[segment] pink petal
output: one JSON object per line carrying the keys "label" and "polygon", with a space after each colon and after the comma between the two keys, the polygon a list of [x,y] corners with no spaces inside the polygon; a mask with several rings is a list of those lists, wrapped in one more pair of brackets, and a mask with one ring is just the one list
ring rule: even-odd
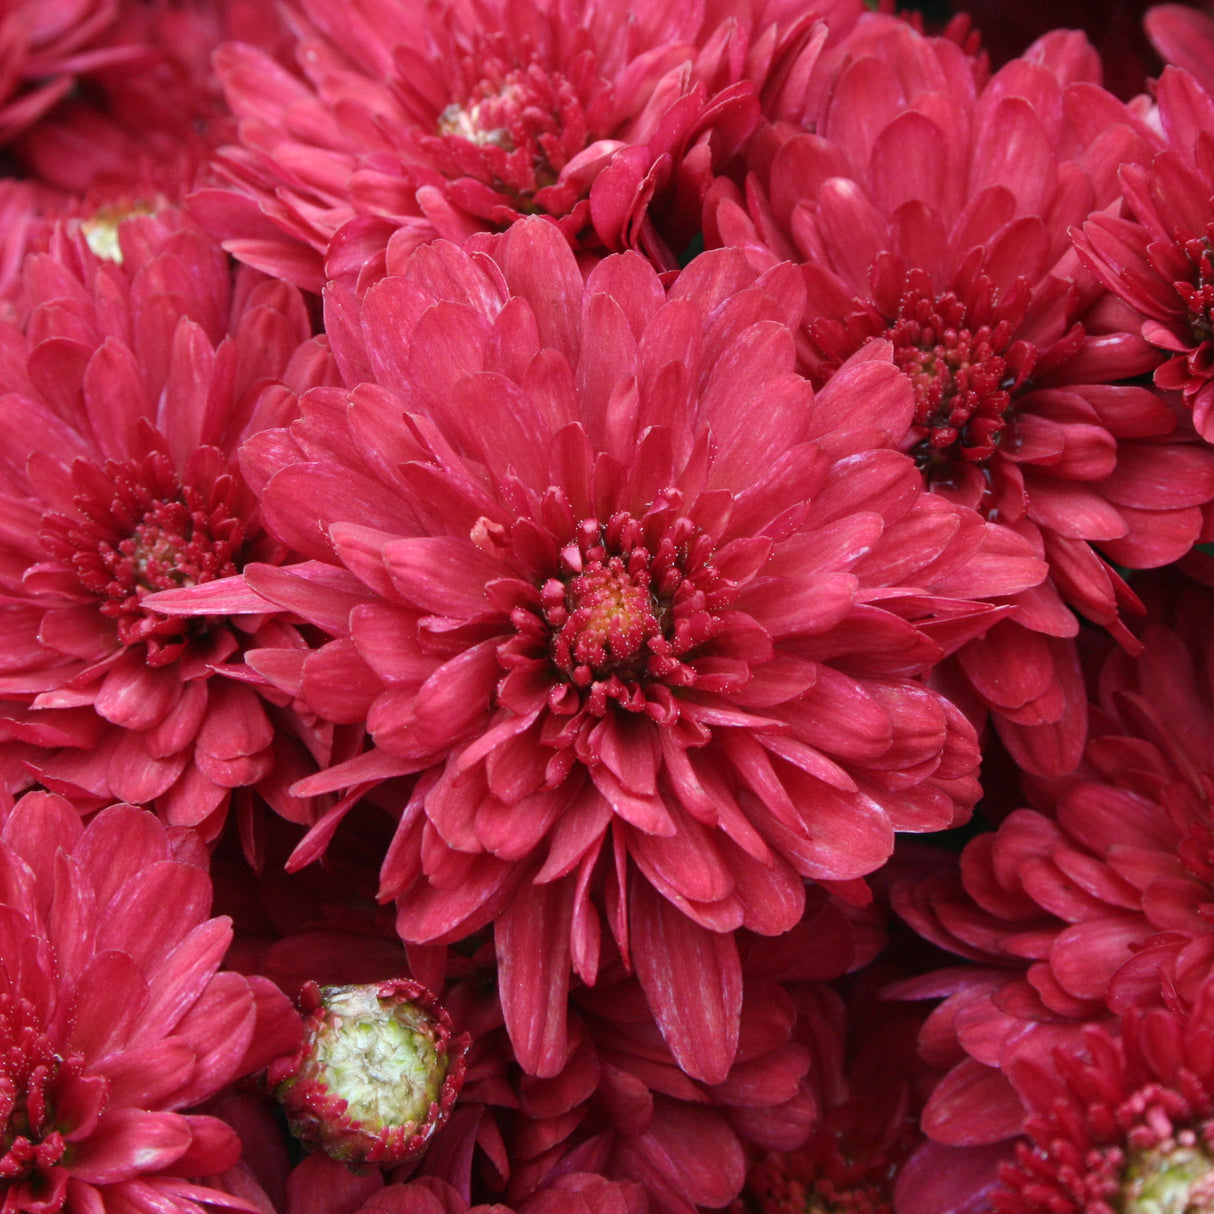
{"label": "pink petal", "polygon": [[530,886],[516,895],[495,922],[494,935],[499,967],[498,987],[505,1021],[517,1059],[525,1073],[547,1078],[559,1074],[567,1062],[566,1007],[569,985],[569,938],[575,880],[569,877],[542,886]]}
{"label": "pink petal", "polygon": [[191,1145],[192,1137],[187,1120],[172,1112],[147,1112],[129,1107],[107,1110],[87,1139],[74,1145],[73,1178],[92,1184],[109,1184],[167,1167],[182,1156]]}
{"label": "pink petal", "polygon": [[[735,1059],[743,994],[740,965],[733,935],[711,932],[691,922],[642,879],[634,878],[629,903],[633,963],[636,973],[664,1037],[678,1063],[686,1073],[709,1084],[723,1081]],[[689,991],[697,992],[694,1000],[687,997]]]}

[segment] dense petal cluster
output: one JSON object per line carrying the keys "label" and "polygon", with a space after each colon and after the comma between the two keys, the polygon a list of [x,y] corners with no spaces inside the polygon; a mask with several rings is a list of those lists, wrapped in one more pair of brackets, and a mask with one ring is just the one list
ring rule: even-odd
{"label": "dense petal cluster", "polygon": [[304,1],[297,52],[300,75],[286,71],[253,47],[233,44],[222,51],[217,65],[229,104],[240,122],[240,141],[216,160],[236,192],[205,191],[195,211],[239,258],[318,291],[326,252],[334,252],[325,274],[335,277],[354,263],[363,276],[419,244],[439,237],[461,241],[477,230],[501,231],[523,215],[546,214],[574,247],[598,251],[637,247],[668,268],[697,231],[699,200],[713,171],[732,158],[758,117],[753,84],[737,77],[749,24],[736,18],[714,26],[701,1],[673,7],[646,0],[627,8],[600,0],[490,0],[466,7],[396,1],[378,6],[372,23],[356,3]]}
{"label": "dense petal cluster", "polygon": [[0,143],[8,144],[66,96],[72,88],[79,73],[114,63],[129,62],[140,54],[137,47],[110,48],[101,43],[117,19],[120,0],[82,0],[76,3],[47,3],[43,0],[16,0],[5,5],[0,17]]}
{"label": "dense petal cluster", "polygon": [[[179,203],[189,189],[212,180],[208,163],[220,145],[234,137],[235,125],[210,62],[211,52],[224,41],[241,40],[280,58],[286,56],[287,28],[280,9],[251,0],[120,0],[105,5],[63,6],[105,8],[110,15],[99,45],[88,57],[87,90],[69,91],[48,114],[16,140],[13,150],[32,177],[56,190],[44,196],[43,205],[54,210],[141,205],[149,210],[162,202]],[[43,3],[46,12],[58,6]]]}
{"label": "dense petal cluster", "polygon": [[929,1155],[903,1173],[899,1196],[901,1207],[911,1214],[974,1208],[976,1199],[997,1214],[1112,1214],[1116,1211],[1202,1210],[1214,1202],[1214,1084],[1210,989],[1208,985],[1191,1010],[1157,1009],[1127,1014],[1118,1037],[1099,1027],[1085,1031],[1080,1049],[1056,1049],[1047,1060],[1019,1062],[1010,1074],[1025,1108],[1024,1129],[1009,1159],[928,1177],[928,1170],[940,1161]]}
{"label": "dense petal cluster", "polygon": [[301,1025],[284,997],[268,980],[216,972],[232,934],[229,920],[208,918],[211,891],[200,848],[186,836],[175,838],[138,806],[107,807],[85,827],[69,803],[54,795],[30,792],[5,813],[0,832],[0,1116],[0,1187],[6,1212],[196,1207],[190,1203],[227,1200],[199,1182],[233,1165],[240,1147],[230,1128],[213,1116],[188,1111],[298,1042]]}
{"label": "dense petal cluster", "polygon": [[[44,783],[93,807],[116,799],[155,804],[173,822],[218,828],[234,789],[258,786],[289,816],[302,815],[284,787],[312,764],[307,746],[324,748],[324,736],[295,725],[240,678],[239,655],[257,637],[261,620],[228,622],[219,608],[187,622],[164,619],[142,605],[156,589],[211,583],[237,571],[246,560],[282,560],[286,549],[263,532],[234,456],[245,436],[288,419],[291,396],[279,381],[314,383],[328,365],[296,289],[242,272],[234,278],[222,252],[200,232],[164,217],[128,220],[121,234],[122,264],[95,256],[78,229],[60,230],[50,250],[25,260],[20,315],[0,333],[5,375],[0,497],[7,522],[0,544],[3,648],[0,669],[5,768],[16,781],[23,765]],[[277,644],[293,635],[278,623],[270,630]]]}
{"label": "dense petal cluster", "polygon": [[223,1179],[232,1195],[248,1203],[260,1214],[316,1214],[339,1209],[354,1214],[651,1214],[644,1187],[632,1181],[612,1181],[592,1172],[573,1172],[553,1178],[552,1183],[516,1204],[472,1201],[463,1190],[436,1176],[421,1176],[388,1184],[379,1170],[354,1171],[323,1156],[310,1156],[290,1171],[282,1198],[275,1202],[249,1173],[231,1172]]}
{"label": "dense petal cluster", "polygon": [[787,257],[802,263],[809,293],[800,349],[806,372],[819,384],[867,340],[888,340],[916,395],[914,419],[904,430],[890,426],[896,444],[914,456],[930,489],[976,509],[1026,538],[1051,565],[1048,584],[1015,597],[1017,616],[960,656],[953,677],[990,710],[1019,763],[1045,774],[1061,775],[1079,759],[1084,723],[1073,644],[1077,613],[1128,638],[1118,614],[1135,599],[1112,564],[1141,568],[1174,562],[1205,534],[1205,508],[1214,494],[1214,464],[1160,396],[1130,381],[1159,361],[1131,319],[1114,308],[1076,262],[1067,229],[1118,200],[1118,165],[1147,158],[1156,139],[1137,109],[1123,106],[1097,86],[1096,54],[1077,36],[1051,35],[983,84],[979,67],[951,39],[926,37],[892,18],[873,13],[812,65],[803,108],[782,107],[752,143],[745,192],[723,183],[706,218],[713,241],[747,248],[759,265]]}
{"label": "dense petal cluster", "polygon": [[1214,289],[1214,211],[1210,201],[1214,188],[1214,99],[1190,74],[1171,68],[1162,75],[1157,89],[1158,113],[1166,144],[1147,165],[1125,165],[1121,171],[1125,215],[1098,213],[1088,220],[1076,242],[1077,250],[1100,280],[1142,318],[1142,336],[1169,356],[1154,372],[1154,381],[1162,388],[1181,393],[1197,429],[1207,441],[1214,440]]}
{"label": "dense petal cluster", "polygon": [[[547,1070],[563,1051],[564,995],[571,971],[594,983],[603,917],[638,975],[680,1064],[699,1078],[721,1080],[734,1054],[740,993],[733,929],[780,934],[801,918],[806,877],[851,889],[888,856],[896,830],[937,830],[967,817],[974,792],[974,735],[960,712],[916,678],[1003,612],[969,597],[992,583],[1015,590],[1041,578],[1041,562],[970,511],[923,492],[914,464],[867,425],[872,414],[912,406],[905,383],[879,346],[844,370],[818,398],[795,371],[790,319],[802,309],[795,273],[776,270],[760,279],[729,251],[698,258],[669,293],[635,253],[604,260],[584,285],[572,253],[551,224],[537,219],[513,227],[492,262],[441,245],[418,251],[406,276],[383,279],[361,304],[337,291],[329,299],[330,335],[352,390],[306,393],[300,423],[245,444],[246,475],[260,487],[265,525],[313,560],[280,570],[248,565],[242,581],[269,603],[329,630],[334,639],[315,651],[249,652],[247,663],[329,721],[365,721],[375,749],[298,786],[303,793],[352,789],[415,773],[382,874],[381,896],[398,899],[397,929],[408,943],[452,942],[494,921],[512,1036],[528,1070]],[[295,857],[299,863],[320,854],[349,797],[318,825]],[[158,610],[186,611],[199,595],[183,590],[156,596]],[[673,996],[688,981],[705,991],[699,1010]],[[759,434],[745,419],[761,399],[765,425]]]}
{"label": "dense petal cluster", "polygon": [[[747,935],[742,944],[744,995],[743,1027],[736,1056],[725,1081],[711,1085],[691,1079],[679,1066],[658,1031],[636,978],[625,971],[616,955],[605,961],[597,985],[571,990],[567,1047],[558,1072],[543,1078],[524,1072],[503,1025],[505,994],[487,932],[429,958],[434,982],[446,971],[442,999],[456,1026],[472,1035],[464,1086],[449,1122],[434,1133],[420,1170],[459,1188],[466,1196],[523,1206],[568,1172],[586,1169],[611,1180],[641,1182],[654,1214],[686,1214],[727,1204],[741,1186],[749,1153],[800,1148],[822,1103],[832,1101],[838,1036],[832,1016],[837,1001],[824,983],[869,960],[882,944],[872,913],[856,914],[818,890],[800,925],[777,941]],[[325,916],[301,931],[292,923],[267,947],[264,927],[237,949],[246,972],[263,973],[289,991],[306,985],[305,976],[315,974],[325,983],[348,984],[408,970],[410,962],[424,963],[426,950],[403,950],[389,922],[376,925],[348,890],[349,878],[337,882],[313,869],[309,884],[323,899]],[[349,818],[334,846],[334,861],[345,870],[353,838]],[[267,909],[273,916],[280,900],[266,897]]]}
{"label": "dense petal cluster", "polygon": [[1008,1080],[1022,1058],[1043,1059],[1060,1042],[1078,1050],[1084,1024],[1103,1024],[1169,997],[1195,1001],[1214,957],[1212,863],[1210,738],[1214,735],[1214,694],[1207,665],[1210,592],[1189,582],[1150,586],[1151,623],[1141,631],[1145,652],[1135,661],[1117,649],[1108,654],[1093,681],[1093,732],[1082,768],[1060,785],[1035,787],[1039,809],[1016,809],[999,827],[967,844],[958,875],[940,875],[898,890],[897,907],[924,936],[976,965],[906,984],[904,994],[948,994],[931,1019],[922,1041],[925,1051],[947,1070],[928,1103],[923,1124],[933,1139],[956,1147],[998,1143],[1018,1130],[1022,1104]]}
{"label": "dense petal cluster", "polygon": [[1214,74],[1210,3],[1147,5],[931,3],[905,13],[891,0],[0,0],[0,1214],[886,1214],[1211,1214],[1214,1202]]}

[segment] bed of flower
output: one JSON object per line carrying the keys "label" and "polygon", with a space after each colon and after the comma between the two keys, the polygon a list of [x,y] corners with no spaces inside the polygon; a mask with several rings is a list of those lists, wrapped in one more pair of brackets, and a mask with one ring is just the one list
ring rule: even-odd
{"label": "bed of flower", "polygon": [[0,1214],[565,1214],[1161,1214],[1214,1210],[1214,19],[1198,6],[1090,6],[1092,40],[1030,4],[941,21],[850,0],[14,0],[0,18],[0,953]]}

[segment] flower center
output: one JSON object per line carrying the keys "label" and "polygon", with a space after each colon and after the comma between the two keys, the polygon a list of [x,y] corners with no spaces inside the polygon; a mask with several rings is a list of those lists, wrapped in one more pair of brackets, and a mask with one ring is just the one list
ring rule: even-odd
{"label": "flower center", "polygon": [[158,204],[139,200],[129,201],[117,201],[97,207],[89,216],[81,221],[81,230],[89,247],[98,258],[122,265],[123,257],[118,230],[123,220],[136,215],[154,215]]}
{"label": "flower center", "polygon": [[913,288],[903,294],[898,313],[883,335],[894,344],[894,361],[912,382],[916,406],[911,452],[926,474],[943,473],[954,460],[981,464],[993,456],[1008,419],[1014,389],[1028,377],[1036,358],[1036,350],[1028,342],[1012,342],[1013,324],[1006,318],[976,325],[967,308],[952,292],[932,298]]}
{"label": "flower center", "polygon": [[205,490],[182,483],[166,456],[156,452],[142,459],[77,468],[76,518],[52,512],[44,516],[41,537],[50,554],[71,566],[81,586],[101,600],[99,610],[116,621],[123,644],[149,642],[148,663],[160,666],[175,658],[184,644],[181,623],[142,608],[142,598],[154,591],[192,586],[236,573],[236,556],[244,541],[244,523],[232,513],[235,484],[231,476],[221,475]]}
{"label": "flower center", "polygon": [[711,563],[712,541],[686,517],[662,518],[662,511],[644,521],[621,511],[603,525],[596,520],[582,520],[573,539],[562,551],[560,575],[549,578],[540,588],[541,610],[552,662],[562,682],[587,692],[585,703],[593,713],[602,715],[609,699],[634,712],[646,709],[646,685],[690,686],[698,679],[694,668],[682,659],[719,632],[722,622],[710,612],[727,598],[721,575]]}
{"label": "flower center", "polygon": [[53,1098],[63,1083],[81,1074],[81,1057],[61,1058],[41,1029],[29,1001],[0,993],[0,1151],[0,1190],[16,1201],[12,1209],[35,1209],[49,1213],[61,1209],[66,1199],[67,1170],[57,1167],[66,1150],[64,1139],[54,1120]]}
{"label": "flower center", "polygon": [[[552,210],[554,199],[535,200],[536,193],[556,183],[569,160],[584,150],[591,139],[586,110],[588,96],[564,75],[546,68],[535,59],[521,66],[505,51],[490,44],[483,56],[470,57],[463,65],[463,102],[453,102],[438,116],[439,164],[450,179],[474,178],[522,210]],[[583,83],[590,83],[594,74],[582,71]],[[461,199],[464,206],[474,206],[475,198]],[[557,211],[564,213],[569,207],[557,203]],[[497,198],[495,208],[505,200]]]}
{"label": "flower center", "polygon": [[1130,1153],[1123,1182],[1123,1214],[1207,1214],[1214,1209],[1214,1160],[1192,1129],[1177,1132],[1150,1148]]}
{"label": "flower center", "polygon": [[[549,619],[564,617],[564,622],[554,629],[553,650],[555,663],[581,685],[618,670],[632,668],[650,639],[662,635],[656,612],[660,609],[649,593],[650,574],[644,549],[632,552],[627,563],[620,556],[591,558],[588,568],[559,589],[564,604],[549,614]],[[550,593],[553,598],[557,592],[558,582]]]}

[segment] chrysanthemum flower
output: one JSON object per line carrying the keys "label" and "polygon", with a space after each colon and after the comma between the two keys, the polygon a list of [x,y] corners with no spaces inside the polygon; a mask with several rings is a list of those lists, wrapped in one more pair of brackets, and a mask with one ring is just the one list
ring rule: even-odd
{"label": "chrysanthemum flower", "polygon": [[[794,1037],[798,1011],[785,986],[746,965],[742,1034],[735,1062],[721,1083],[707,1084],[691,1079],[672,1058],[637,982],[616,961],[607,966],[595,987],[575,990],[570,1011],[570,1051],[560,1073],[541,1079],[521,1071],[502,1029],[502,1010],[482,968],[447,992],[453,1018],[469,1027],[475,1041],[468,1060],[468,1078],[449,1128],[437,1135],[423,1169],[456,1185],[467,1185],[464,1170],[472,1159],[475,1193],[494,1193],[516,1207],[570,1170],[592,1170],[614,1180],[639,1182],[655,1214],[685,1214],[726,1205],[742,1187],[749,1149],[793,1149],[806,1139],[817,1111],[806,1081],[812,1051]],[[810,931],[797,936],[807,955],[813,955]]]}
{"label": "chrysanthemum flower", "polygon": [[114,47],[100,44],[117,19],[120,0],[76,0],[72,2],[48,2],[44,0],[11,0],[0,14],[0,144],[6,144],[36,121],[69,93],[79,74],[111,64],[137,60],[139,49],[128,46]]}
{"label": "chrysanthemum flower", "polygon": [[1112,1214],[1124,1211],[1201,1211],[1214,1207],[1214,1026],[1209,983],[1190,1012],[1161,1008],[1141,1013],[1132,1008],[1121,1023],[1118,1037],[1101,1027],[1085,1031],[1081,1050],[1058,1049],[1046,1060],[1020,1062],[1010,1074],[1024,1106],[1024,1130],[1011,1158],[980,1168],[948,1170],[935,1152],[913,1161],[899,1180],[899,1209],[909,1214],[934,1214],[975,1208],[974,1199],[996,1214]]}
{"label": "chrysanthemum flower", "polygon": [[[763,1152],[787,1152],[801,1148],[824,1112],[837,1042],[822,1024],[815,1001],[831,999],[824,982],[868,961],[838,904],[818,890],[802,922],[782,939],[746,936],[741,943],[744,992],[739,1050],[725,1079],[714,1085],[692,1080],[677,1063],[663,1039],[638,983],[616,962],[606,966],[596,985],[571,991],[571,1041],[576,1045],[561,1073],[543,1080],[506,1068],[517,1101],[496,1095],[493,1071],[481,1077],[481,1088],[511,1160],[506,1195],[516,1200],[572,1168],[587,1166],[609,1177],[641,1181],[655,1214],[693,1214],[701,1208],[721,1208],[739,1195],[750,1159]],[[464,1098],[475,1101],[479,1089],[471,1080]]]}
{"label": "chrysanthemum flower", "polygon": [[110,806],[83,827],[75,809],[56,795],[29,792],[4,814],[0,836],[0,1119],[0,1191],[5,1211],[153,1209],[197,1211],[199,1202],[231,1205],[223,1193],[205,1187],[201,1180],[232,1167],[240,1146],[230,1127],[214,1117],[188,1111],[298,1043],[300,1023],[285,997],[265,979],[216,972],[232,935],[229,920],[208,918],[211,889],[205,870],[191,860],[198,843],[175,838],[152,816],[136,806]]}
{"label": "chrysanthemum flower", "polygon": [[[300,793],[352,790],[297,851],[297,864],[319,855],[339,816],[362,790],[388,777],[415,775],[382,871],[381,897],[398,899],[397,929],[407,943],[455,941],[494,921],[507,1023],[527,1071],[560,1069],[569,971],[595,982],[602,915],[637,974],[680,1065],[710,1083],[724,1078],[735,1052],[741,992],[734,929],[780,934],[800,919],[807,877],[863,895],[860,880],[888,856],[896,830],[938,830],[966,816],[977,792],[975,736],[959,711],[916,679],[946,652],[987,627],[1001,612],[968,597],[996,583],[1013,591],[1040,578],[1040,562],[968,511],[924,492],[911,459],[889,448],[869,418],[913,406],[905,383],[879,346],[844,370],[817,400],[795,366],[790,321],[801,314],[798,276],[791,267],[757,278],[732,251],[696,258],[669,293],[636,253],[605,260],[586,282],[556,226],[536,218],[514,226],[492,261],[445,244],[416,251],[407,276],[383,279],[361,304],[339,291],[329,298],[329,333],[353,391],[319,390],[306,396],[298,425],[245,444],[246,474],[260,487],[266,528],[313,560],[288,569],[246,568],[243,583],[261,599],[326,628],[335,639],[315,652],[261,650],[248,664],[330,721],[366,721],[375,749],[298,786]],[[196,613],[206,594],[187,590],[157,596],[157,610]]]}
{"label": "chrysanthemum flower", "polygon": [[[493,1196],[517,1208],[569,1170],[588,1169],[614,1180],[640,1183],[655,1214],[687,1214],[728,1203],[742,1183],[747,1155],[754,1150],[790,1150],[802,1144],[819,1109],[809,1091],[826,1092],[837,1042],[808,1005],[828,980],[868,961],[882,943],[872,908],[854,912],[820,890],[812,890],[806,915],[793,931],[777,939],[749,936],[742,941],[744,1003],[739,1051],[724,1082],[711,1085],[692,1080],[675,1064],[637,982],[612,955],[595,985],[570,990],[570,1047],[559,1073],[540,1079],[521,1070],[504,1028],[491,936],[485,932],[427,959],[424,950],[402,948],[388,921],[386,937],[348,891],[349,879],[328,877],[318,867],[279,877],[282,883],[306,887],[313,917],[303,929],[288,927],[277,940],[267,924],[234,951],[244,972],[265,974],[287,991],[302,989],[311,975],[326,984],[366,983],[407,972],[415,962],[435,961],[431,978],[456,1027],[472,1035],[464,1087],[446,1125],[434,1132],[420,1169],[483,1201]],[[341,858],[354,840],[348,817],[334,845]],[[266,897],[272,908],[293,901],[289,892]]]}
{"label": "chrysanthemum flower", "polygon": [[1167,991],[1192,1001],[1208,975],[1214,955],[1214,841],[1210,821],[1214,695],[1208,665],[1209,590],[1178,584],[1145,587],[1153,622],[1140,630],[1145,652],[1136,660],[1113,648],[1094,679],[1093,732],[1081,770],[1057,786],[1037,785],[1034,798],[1042,809],[1020,809],[966,847],[957,877],[938,876],[896,891],[899,912],[926,938],[975,964],[905,984],[903,994],[947,996],[925,1030],[923,1048],[947,1073],[938,1083],[923,1118],[928,1135],[945,1144],[973,1146],[1004,1141],[1019,1122],[1020,1104],[1008,1080],[1020,1058],[1042,1058],[1059,1042],[1078,1048],[1082,1028],[1161,1001]]}
{"label": "chrysanthemum flower", "polygon": [[592,1172],[571,1172],[554,1178],[549,1186],[510,1206],[497,1203],[469,1205],[456,1189],[440,1179],[423,1177],[398,1185],[389,1186],[372,1197],[356,1214],[648,1214],[651,1207],[641,1186],[629,1181],[608,1180]]}
{"label": "chrysanthemum flower", "polygon": [[1121,171],[1126,214],[1095,214],[1075,237],[1076,249],[1100,280],[1142,318],[1142,335],[1170,357],[1154,371],[1155,384],[1182,393],[1197,429],[1207,441],[1214,441],[1214,253],[1210,250],[1214,232],[1214,132],[1214,98],[1188,73],[1169,67],[1157,85],[1158,116],[1167,144],[1148,164],[1126,164]]}
{"label": "chrysanthemum flower", "polygon": [[117,799],[153,805],[172,822],[217,829],[233,789],[257,787],[287,816],[301,818],[304,807],[285,794],[285,786],[311,767],[306,744],[327,762],[324,737],[249,687],[239,656],[265,626],[276,644],[304,644],[282,621],[226,620],[222,605],[209,605],[194,622],[167,620],[141,605],[150,591],[223,579],[250,559],[281,559],[285,551],[261,531],[254,500],[235,465],[236,447],[249,434],[289,419],[291,395],[276,380],[299,387],[319,381],[329,364],[323,347],[310,341],[310,320],[298,291],[243,270],[234,277],[224,253],[201,233],[165,218],[132,219],[121,231],[122,264],[98,258],[77,231],[59,233],[51,252],[26,259],[21,320],[0,331],[7,389],[2,401],[0,584],[3,588],[0,711],[7,737],[6,769],[18,758],[40,781],[91,807]]}
{"label": "chrysanthemum flower", "polygon": [[[27,176],[72,197],[88,195],[92,206],[152,201],[158,196],[177,205],[191,188],[215,182],[206,172],[212,153],[235,137],[235,121],[225,102],[210,56],[223,41],[240,40],[284,60],[290,43],[280,8],[254,0],[126,0],[109,6],[114,15],[99,42],[117,62],[100,62],[88,72],[87,88],[75,90],[13,143],[13,152]],[[47,11],[63,6],[43,4]]]}
{"label": "chrysanthemum flower", "polygon": [[[922,972],[923,945],[895,920],[870,963],[862,954],[847,977],[831,983],[795,981],[787,986],[798,1010],[797,1040],[809,1048],[814,1058],[806,1081],[818,1110],[813,1129],[801,1147],[769,1151],[753,1159],[742,1196],[730,1206],[730,1214],[805,1214],[847,1211],[851,1214],[892,1214],[893,1182],[901,1165],[923,1139],[917,1119],[933,1075],[916,1053],[916,1034],[928,1011],[922,1004],[885,999],[884,992],[896,977]],[[881,876],[907,867],[898,854]]]}
{"label": "chrysanthemum flower", "polygon": [[548,0],[491,0],[468,8],[397,0],[378,5],[372,21],[351,1],[304,0],[298,55],[302,80],[251,47],[235,44],[222,49],[216,61],[231,109],[240,121],[241,145],[224,150],[217,163],[239,194],[205,191],[197,197],[196,215],[238,257],[307,288],[320,290],[324,257],[338,228],[358,216],[342,236],[333,278],[351,258],[381,266],[389,238],[399,251],[437,237],[461,241],[474,231],[501,231],[523,214],[546,214],[575,248],[618,250],[636,246],[667,268],[698,229],[699,197],[711,174],[734,154],[758,117],[752,85],[738,76],[749,30],[735,19],[713,28],[701,2],[672,7],[649,0],[626,6],[592,0],[569,4]]}
{"label": "chrysanthemum flower", "polygon": [[1086,0],[1021,0],[1013,6],[997,0],[968,0],[964,10],[980,31],[983,44],[996,67],[1024,54],[1034,41],[1056,29],[1080,30],[1100,52],[1105,86],[1125,101],[1143,93],[1151,76],[1157,74],[1159,64],[1142,37],[1143,12],[1150,7],[1150,0],[1123,0],[1115,5],[1092,5]]}
{"label": "chrysanthemum flower", "polygon": [[1139,568],[1166,564],[1184,555],[1203,534],[1203,510],[1214,495],[1214,463],[1156,392],[1127,382],[1158,362],[1124,308],[1102,294],[1069,247],[1068,228],[1118,199],[1117,166],[1147,156],[1154,136],[1138,115],[1098,87],[1096,54],[1076,35],[1053,34],[981,86],[963,50],[947,39],[929,39],[891,18],[872,14],[818,62],[809,62],[805,109],[784,105],[752,142],[746,193],[722,184],[708,216],[709,242],[745,247],[759,266],[789,257],[801,262],[810,293],[800,350],[807,373],[819,384],[868,340],[885,339],[915,392],[915,420],[893,440],[914,457],[932,491],[969,506],[1025,537],[1051,565],[1050,583],[1014,597],[1018,615],[960,654],[952,676],[989,710],[1021,765],[1056,776],[1073,766],[1083,746],[1083,700],[1072,642],[1078,624],[1068,607],[1130,640],[1118,613],[1135,600],[1112,564]]}

